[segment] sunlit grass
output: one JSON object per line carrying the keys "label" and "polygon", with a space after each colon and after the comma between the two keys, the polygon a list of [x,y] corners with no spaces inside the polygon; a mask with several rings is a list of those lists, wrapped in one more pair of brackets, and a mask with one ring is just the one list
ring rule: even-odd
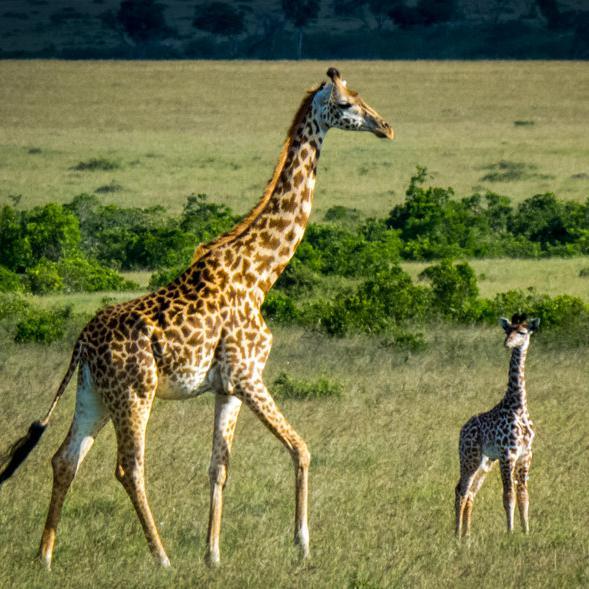
{"label": "sunlit grass", "polygon": [[[506,382],[508,358],[499,328],[463,329],[435,327],[426,332],[429,350],[415,355],[383,349],[377,339],[358,338],[331,340],[297,330],[274,329],[276,343],[265,378],[269,384],[283,371],[313,379],[326,376],[343,384],[343,397],[308,401],[283,400],[283,411],[309,444],[313,458],[311,470],[311,563],[301,566],[291,545],[294,501],[292,465],[287,453],[246,408],[240,416],[226,497],[222,542],[222,568],[210,573],[203,564],[208,508],[208,465],[214,404],[209,396],[186,402],[156,402],[148,433],[148,487],[156,519],[173,564],[172,572],[155,570],[130,503],[114,477],[115,452],[112,426],[107,426],[83,466],[66,503],[53,570],[49,576],[33,561],[49,498],[51,479],[49,460],[66,432],[73,408],[73,390],[67,392],[42,443],[16,477],[0,493],[2,586],[81,587],[143,586],[282,587],[410,587],[585,586],[589,580],[589,534],[582,515],[589,506],[585,486],[588,366],[586,349],[556,350],[548,334],[540,332],[529,353],[527,374],[530,410],[537,432],[531,478],[531,536],[506,536],[498,470],[492,471],[475,505],[471,545],[457,546],[452,535],[453,490],[457,477],[457,438],[460,425],[473,414],[489,408],[501,397]],[[3,377],[0,388],[3,427],[0,431],[0,446],[4,446],[46,409],[68,360],[69,346],[7,346],[0,353]]]}
{"label": "sunlit grass", "polygon": [[[589,267],[589,257],[578,257],[574,258],[555,258],[534,260],[516,259],[501,259],[467,260],[475,270],[481,295],[485,297],[491,297],[500,292],[504,292],[509,290],[534,288],[539,292],[554,296],[562,294],[566,294],[579,297],[587,301],[589,300],[589,277],[580,275],[582,270]],[[418,263],[402,263],[403,268],[415,279],[430,263],[420,262]]]}
{"label": "sunlit grass", "polygon": [[[189,194],[202,192],[242,213],[257,200],[274,167],[285,132],[305,89],[323,80],[328,62],[102,62],[0,61],[0,202],[9,202],[9,195],[22,195],[21,206],[60,201],[116,183],[121,190],[99,193],[102,200],[128,206],[162,204],[177,213]],[[357,208],[369,214],[382,215],[401,199],[417,164],[429,167],[437,184],[454,187],[460,197],[487,188],[519,199],[550,190],[562,198],[584,201],[589,187],[589,151],[583,126],[589,115],[583,92],[588,83],[589,69],[581,62],[337,62],[346,79],[395,127],[397,138],[391,145],[366,134],[356,135],[334,131],[327,139],[319,168],[315,211],[319,216],[334,203]],[[481,179],[496,162],[519,163],[535,171],[508,182],[488,182]],[[94,160],[116,162],[120,167],[114,170],[72,170],[77,164]],[[515,125],[521,121],[534,120],[534,125]]]}

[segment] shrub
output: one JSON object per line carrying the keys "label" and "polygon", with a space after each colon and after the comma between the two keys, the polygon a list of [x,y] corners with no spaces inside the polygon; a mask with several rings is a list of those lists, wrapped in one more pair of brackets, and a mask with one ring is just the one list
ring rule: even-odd
{"label": "shrub", "polygon": [[432,290],[432,311],[441,315],[459,320],[476,320],[480,313],[478,297],[479,293],[475,271],[466,263],[461,263],[454,265],[448,260],[444,260],[438,264],[430,266],[420,273],[419,279],[430,281]]}
{"label": "shrub", "polygon": [[296,324],[301,317],[295,303],[288,295],[280,291],[274,290],[269,292],[261,310],[268,319],[280,324],[289,325]]}
{"label": "shrub", "polygon": [[114,270],[102,266],[98,261],[85,259],[81,256],[61,259],[57,264],[57,269],[63,281],[63,290],[66,292],[93,292],[109,290],[115,291],[138,288],[137,284],[125,279]]}
{"label": "shrub", "polygon": [[544,328],[566,326],[589,320],[589,307],[579,298],[567,295],[559,295],[555,297],[539,293],[535,289],[531,288],[526,290],[515,290],[499,293],[492,299],[483,301],[482,306],[481,318],[489,322],[495,322],[499,316],[509,316],[514,313],[518,313],[540,318]]}
{"label": "shrub", "polygon": [[12,293],[6,293],[0,292],[0,321],[9,320],[18,320],[27,312],[30,307],[30,305],[26,299],[19,293],[14,292]]}
{"label": "shrub", "polygon": [[62,338],[65,332],[67,322],[72,316],[72,306],[66,306],[64,307],[56,307],[47,310],[36,308],[30,308],[23,319],[17,323],[14,339],[15,343],[26,343],[33,342],[45,344],[49,344]]}
{"label": "shrub", "polygon": [[57,263],[46,259],[43,259],[34,266],[27,269],[26,274],[31,291],[35,294],[46,294],[57,291],[63,290],[64,286],[63,280],[59,272]]}
{"label": "shrub", "polygon": [[155,290],[170,283],[183,273],[188,267],[186,263],[169,268],[165,268],[157,271],[151,275],[148,286],[151,289]]}
{"label": "shrub", "polygon": [[336,205],[328,208],[323,217],[324,221],[332,223],[353,226],[359,224],[363,216],[362,212],[355,208],[346,207],[341,205]]}
{"label": "shrub", "polygon": [[309,400],[315,400],[329,398],[341,398],[344,389],[340,383],[324,378],[320,378],[314,381],[294,379],[287,374],[283,372],[274,380],[272,391],[277,398],[284,399]]}
{"label": "shrub", "polygon": [[81,161],[74,165],[70,169],[74,171],[110,171],[115,170],[120,168],[120,164],[118,162],[106,159],[107,158],[92,158],[85,161]]}
{"label": "shrub", "polygon": [[294,296],[308,295],[312,293],[320,283],[320,280],[316,273],[297,259],[293,259],[281,275],[275,285],[276,288]]}
{"label": "shrub", "polygon": [[410,319],[419,321],[425,317],[430,304],[429,289],[413,285],[410,276],[398,266],[391,269],[378,273],[374,277],[363,282],[355,289],[342,294],[330,304],[325,306],[321,320],[321,326],[326,333],[335,336],[342,336],[352,331],[371,333],[387,332],[399,324]]}
{"label": "shrub", "polygon": [[231,229],[238,220],[229,207],[208,202],[208,198],[206,194],[200,194],[196,195],[191,195],[187,198],[180,221],[180,228],[184,231],[190,232],[194,237],[194,246],[202,242],[207,242],[219,235]]}
{"label": "shrub", "polygon": [[3,266],[0,266],[0,292],[21,292],[24,290],[22,282],[20,276],[8,269]]}
{"label": "shrub", "polygon": [[424,336],[421,332],[405,330],[406,329],[394,329],[391,334],[384,338],[381,342],[381,346],[385,348],[393,348],[401,351],[414,352],[421,352],[427,348],[427,343]]}
{"label": "shrub", "polygon": [[33,267],[27,270],[26,275],[31,291],[35,294],[45,294],[53,292],[94,292],[104,290],[121,290],[137,288],[136,283],[126,280],[115,271],[105,267],[95,260],[89,260],[79,255],[78,256],[65,258],[55,262],[44,259]]}

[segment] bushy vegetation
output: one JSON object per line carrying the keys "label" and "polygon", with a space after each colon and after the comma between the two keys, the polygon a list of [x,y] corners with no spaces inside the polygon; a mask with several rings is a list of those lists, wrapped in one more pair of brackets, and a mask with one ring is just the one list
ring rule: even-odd
{"label": "bushy vegetation", "polygon": [[[533,291],[510,291],[488,299],[480,298],[476,275],[467,262],[454,263],[451,259],[490,256],[536,256],[589,254],[589,200],[584,204],[560,201],[552,194],[538,194],[513,207],[509,198],[490,193],[457,199],[451,189],[426,186],[427,169],[419,168],[407,187],[405,202],[392,208],[387,218],[365,218],[352,209],[332,208],[326,215],[330,222],[310,225],[294,257],[270,293],[263,309],[268,319],[282,325],[302,325],[336,337],[356,333],[383,334],[397,346],[418,349],[421,341],[408,335],[406,325],[435,320],[459,323],[494,322],[501,313],[525,312],[541,317],[544,328],[587,321],[588,307],[581,299],[564,295],[553,297]],[[206,195],[190,195],[180,216],[167,215],[164,207],[136,208],[102,204],[96,195],[81,194],[65,205],[51,204],[26,211],[6,206],[0,212],[0,291],[36,293],[120,290],[135,286],[118,275],[117,270],[154,269],[149,287],[156,288],[167,283],[188,267],[196,246],[230,229],[238,219],[228,207],[208,202]],[[399,266],[400,260],[438,260],[420,273],[418,284]]]}
{"label": "bushy vegetation", "polygon": [[280,399],[313,400],[329,398],[340,398],[343,392],[343,388],[341,384],[324,377],[313,381],[298,379],[292,377],[283,371],[273,382],[272,391],[275,396]]}
{"label": "bushy vegetation", "polygon": [[22,319],[16,325],[14,340],[17,343],[28,343],[32,342],[44,344],[48,344],[63,338],[66,330],[68,321],[71,319],[73,314],[71,306],[59,306],[49,309],[44,309],[32,307],[27,308]]}
{"label": "bushy vegetation", "polygon": [[80,219],[70,208],[54,203],[28,210],[19,210],[5,205],[0,211],[0,291],[29,291],[35,294],[46,294],[52,292],[69,292],[107,290],[121,290],[136,286],[121,277],[117,272],[100,263],[91,253],[87,256],[83,248],[83,234],[80,228]]}

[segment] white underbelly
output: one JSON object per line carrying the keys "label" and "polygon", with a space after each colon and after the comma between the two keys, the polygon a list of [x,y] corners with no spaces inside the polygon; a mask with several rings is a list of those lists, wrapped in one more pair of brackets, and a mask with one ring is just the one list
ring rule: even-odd
{"label": "white underbelly", "polygon": [[158,374],[158,386],[156,396],[163,399],[172,400],[178,400],[192,398],[211,390],[211,384],[209,376],[210,366],[202,367],[185,367],[177,371],[173,374]]}

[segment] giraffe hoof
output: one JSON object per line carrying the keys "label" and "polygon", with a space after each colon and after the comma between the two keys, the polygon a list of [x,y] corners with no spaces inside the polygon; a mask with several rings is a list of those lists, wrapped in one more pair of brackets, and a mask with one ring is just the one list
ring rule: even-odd
{"label": "giraffe hoof", "polygon": [[205,556],[205,562],[209,568],[214,569],[218,568],[220,565],[220,557],[218,553],[212,553],[208,552]]}
{"label": "giraffe hoof", "polygon": [[171,568],[171,564],[169,559],[166,555],[165,557],[161,558],[159,563],[161,567],[167,569]]}
{"label": "giraffe hoof", "polygon": [[43,554],[44,553],[40,553],[39,556],[39,560],[43,567],[49,572],[51,571],[52,557],[52,555],[47,553]]}

